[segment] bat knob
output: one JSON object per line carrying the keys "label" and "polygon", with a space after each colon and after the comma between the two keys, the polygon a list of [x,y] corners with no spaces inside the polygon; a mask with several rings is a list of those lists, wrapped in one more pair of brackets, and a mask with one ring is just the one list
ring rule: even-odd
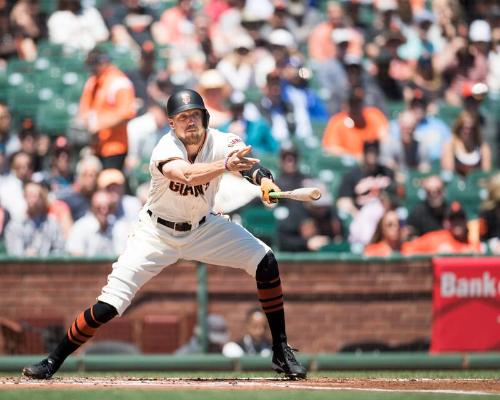
{"label": "bat knob", "polygon": [[311,197],[313,200],[317,200],[321,198],[321,191],[318,189],[316,189],[311,192]]}

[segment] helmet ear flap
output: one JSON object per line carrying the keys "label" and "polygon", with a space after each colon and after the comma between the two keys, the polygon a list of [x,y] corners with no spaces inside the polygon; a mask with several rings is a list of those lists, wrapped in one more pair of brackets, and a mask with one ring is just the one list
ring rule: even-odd
{"label": "helmet ear flap", "polygon": [[208,128],[210,116],[210,115],[207,109],[203,110],[204,115],[203,118],[203,124],[205,128]]}

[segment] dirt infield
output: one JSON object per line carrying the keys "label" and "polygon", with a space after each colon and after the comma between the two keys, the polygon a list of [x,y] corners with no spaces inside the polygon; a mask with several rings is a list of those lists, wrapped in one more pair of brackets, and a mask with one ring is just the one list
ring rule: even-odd
{"label": "dirt infield", "polygon": [[40,381],[32,380],[22,377],[0,378],[0,389],[20,389],[24,388],[49,389],[58,389],[69,388],[73,389],[104,388],[128,388],[176,390],[320,390],[403,391],[414,392],[485,394],[500,394],[500,379],[392,379],[382,378],[372,379],[356,378],[316,378],[298,381],[272,378],[245,378],[231,379],[209,378],[190,379],[182,378],[144,378],[132,377],[120,378],[98,377],[81,377],[75,378],[57,377],[47,381]]}

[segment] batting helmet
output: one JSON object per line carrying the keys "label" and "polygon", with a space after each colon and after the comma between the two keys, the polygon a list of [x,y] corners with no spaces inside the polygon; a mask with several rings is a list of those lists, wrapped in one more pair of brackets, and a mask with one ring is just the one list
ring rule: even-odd
{"label": "batting helmet", "polygon": [[203,124],[206,129],[208,127],[209,117],[210,117],[208,111],[205,106],[204,102],[200,94],[193,90],[187,89],[183,89],[176,92],[169,98],[167,102],[166,109],[168,117],[172,117],[177,114],[188,110],[195,109],[201,109],[204,115],[203,120]]}

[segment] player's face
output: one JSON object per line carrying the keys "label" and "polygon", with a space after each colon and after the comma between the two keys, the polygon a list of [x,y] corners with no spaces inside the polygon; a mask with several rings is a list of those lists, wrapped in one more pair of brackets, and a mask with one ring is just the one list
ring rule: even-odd
{"label": "player's face", "polygon": [[199,144],[204,140],[205,129],[203,125],[203,112],[199,109],[191,109],[193,110],[188,110],[175,115],[170,119],[170,126],[175,132],[178,138],[186,145],[194,145]]}

